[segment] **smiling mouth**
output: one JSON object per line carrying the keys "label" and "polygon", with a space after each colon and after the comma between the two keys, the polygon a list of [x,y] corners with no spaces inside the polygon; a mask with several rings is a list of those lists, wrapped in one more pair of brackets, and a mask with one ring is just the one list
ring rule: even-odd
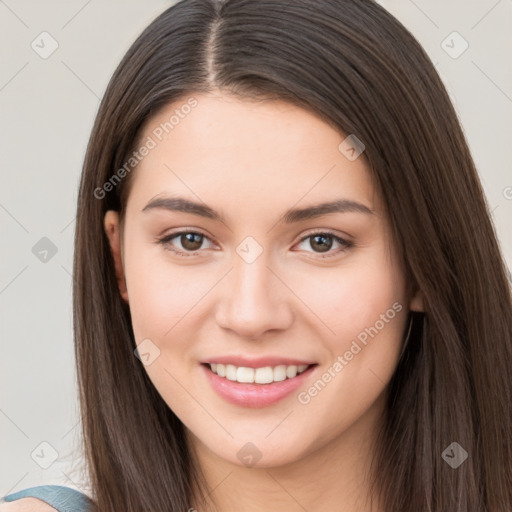
{"label": "smiling mouth", "polygon": [[234,382],[246,384],[271,384],[275,382],[279,382],[292,379],[308,370],[312,367],[317,366],[317,364],[291,365],[284,365],[268,366],[257,368],[246,367],[229,364],[202,363],[202,365],[218,376]]}

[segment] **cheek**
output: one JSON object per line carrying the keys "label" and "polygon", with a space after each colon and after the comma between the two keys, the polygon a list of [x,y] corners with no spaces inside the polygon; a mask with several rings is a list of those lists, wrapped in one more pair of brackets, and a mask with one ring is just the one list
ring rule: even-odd
{"label": "cheek", "polygon": [[137,243],[135,237],[132,244],[127,240],[126,247],[125,270],[130,310],[135,338],[138,344],[144,338],[154,339],[157,344],[165,343],[165,339],[175,337],[177,332],[187,324],[191,310],[205,292],[204,283],[209,281],[198,272],[198,267],[174,265],[167,256],[164,249],[158,245],[145,242]]}
{"label": "cheek", "polygon": [[401,323],[393,321],[405,307],[403,303],[404,296],[401,274],[384,258],[380,261],[379,254],[372,254],[369,265],[362,261],[348,265],[330,269],[324,273],[315,272],[314,279],[300,279],[301,288],[298,292],[299,296],[306,297],[305,301],[316,316],[324,324],[325,338],[333,348],[341,349],[353,339],[378,322],[378,327],[381,327],[381,315],[383,315],[387,331],[396,330],[396,325]]}
{"label": "cheek", "polygon": [[309,296],[316,300],[307,304],[315,311],[326,326],[317,329],[323,332],[322,341],[327,353],[323,363],[323,373],[308,387],[301,390],[298,399],[304,410],[304,427],[314,431],[323,431],[320,443],[332,438],[368,411],[385,389],[395,370],[401,348],[402,336],[407,313],[404,299],[401,276],[389,262],[374,255],[372,263],[342,270],[334,282],[327,279],[317,282],[316,293]]}
{"label": "cheek", "polygon": [[[159,246],[155,247],[134,243],[131,251],[127,242],[125,270],[132,324],[136,345],[145,342],[141,345],[150,355],[150,362],[144,368],[154,386],[171,409],[178,413],[181,418],[187,418],[191,414],[189,391],[193,390],[188,362],[193,360],[190,351],[194,341],[193,334],[197,319],[194,315],[199,311],[199,301],[211,285],[205,288],[205,283],[212,281],[206,276],[198,275],[197,267],[173,265]],[[187,390],[179,383],[188,382]]]}

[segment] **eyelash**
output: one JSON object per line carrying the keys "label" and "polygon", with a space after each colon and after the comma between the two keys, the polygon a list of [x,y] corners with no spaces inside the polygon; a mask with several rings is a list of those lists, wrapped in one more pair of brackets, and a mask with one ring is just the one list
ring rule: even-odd
{"label": "eyelash", "polygon": [[[202,233],[190,230],[183,230],[169,234],[157,240],[157,242],[163,245],[168,250],[176,254],[177,256],[186,258],[196,255],[199,251],[188,253],[171,248],[169,244],[172,239],[184,234],[190,234],[199,235],[209,240],[209,237]],[[353,242],[344,239],[329,231],[317,231],[310,233],[298,242],[299,244],[310,238],[320,235],[331,237],[343,247],[334,253],[318,257],[322,259],[333,257],[345,251],[354,246]],[[318,255],[322,253],[314,253]]]}

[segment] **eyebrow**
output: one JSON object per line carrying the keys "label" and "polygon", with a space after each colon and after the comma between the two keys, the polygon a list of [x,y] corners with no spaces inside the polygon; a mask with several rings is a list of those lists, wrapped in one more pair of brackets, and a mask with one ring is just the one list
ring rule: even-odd
{"label": "eyebrow", "polygon": [[[339,199],[310,206],[305,208],[291,209],[287,210],[281,218],[287,224],[294,223],[314,218],[328,214],[352,212],[373,215],[376,213],[364,204],[352,200],[344,199]],[[166,210],[192,214],[200,216],[225,223],[221,214],[205,204],[198,203],[181,197],[155,197],[143,208],[143,212],[155,209],[166,209]]]}

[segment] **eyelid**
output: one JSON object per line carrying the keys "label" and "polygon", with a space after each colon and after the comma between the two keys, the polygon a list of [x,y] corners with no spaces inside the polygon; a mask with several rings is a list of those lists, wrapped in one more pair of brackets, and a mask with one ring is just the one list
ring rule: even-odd
{"label": "eyelid", "polygon": [[[156,237],[156,243],[159,243],[165,246],[170,243],[170,240],[181,235],[186,234],[194,234],[201,235],[211,243],[213,244],[212,238],[201,230],[197,228],[187,227],[182,228],[177,228],[176,231],[172,231],[163,235]],[[196,251],[186,251],[187,256],[191,256],[195,255],[204,251],[204,248]],[[173,252],[178,254],[186,252],[173,249],[167,249]]]}
{"label": "eyelid", "polygon": [[313,229],[306,230],[301,236],[298,240],[299,242],[307,238],[316,234],[325,234],[333,236],[331,237],[336,237],[341,239],[348,243],[352,243],[351,238],[353,237],[348,234],[340,234],[335,230],[327,228],[323,229],[319,228],[311,228]]}
{"label": "eyelid", "polygon": [[317,255],[315,256],[309,256],[316,260],[321,259],[334,258],[345,252],[355,246],[354,242],[335,233],[337,232],[330,229],[314,229],[309,231],[302,235],[298,242],[294,245],[301,243],[310,238],[316,235],[326,235],[332,238],[341,245],[341,248],[334,250],[329,250],[323,256],[323,253],[317,253],[313,251],[306,251],[307,253]]}
{"label": "eyelid", "polygon": [[[340,244],[342,248],[334,251],[328,250],[324,257],[321,253],[316,253],[313,251],[305,251],[318,256],[313,257],[319,259],[323,259],[335,256],[349,249],[355,245],[354,242],[337,234],[334,230],[328,229],[314,228],[303,233],[299,239],[293,244],[294,246],[316,235],[326,235],[331,237]],[[174,238],[184,234],[197,234],[202,236],[207,239],[210,243],[213,243],[211,237],[197,228],[187,227],[183,227],[162,236],[157,237],[156,242],[165,246]],[[166,249],[182,257],[192,257],[204,251],[203,248],[195,251],[184,251],[173,249]]]}

